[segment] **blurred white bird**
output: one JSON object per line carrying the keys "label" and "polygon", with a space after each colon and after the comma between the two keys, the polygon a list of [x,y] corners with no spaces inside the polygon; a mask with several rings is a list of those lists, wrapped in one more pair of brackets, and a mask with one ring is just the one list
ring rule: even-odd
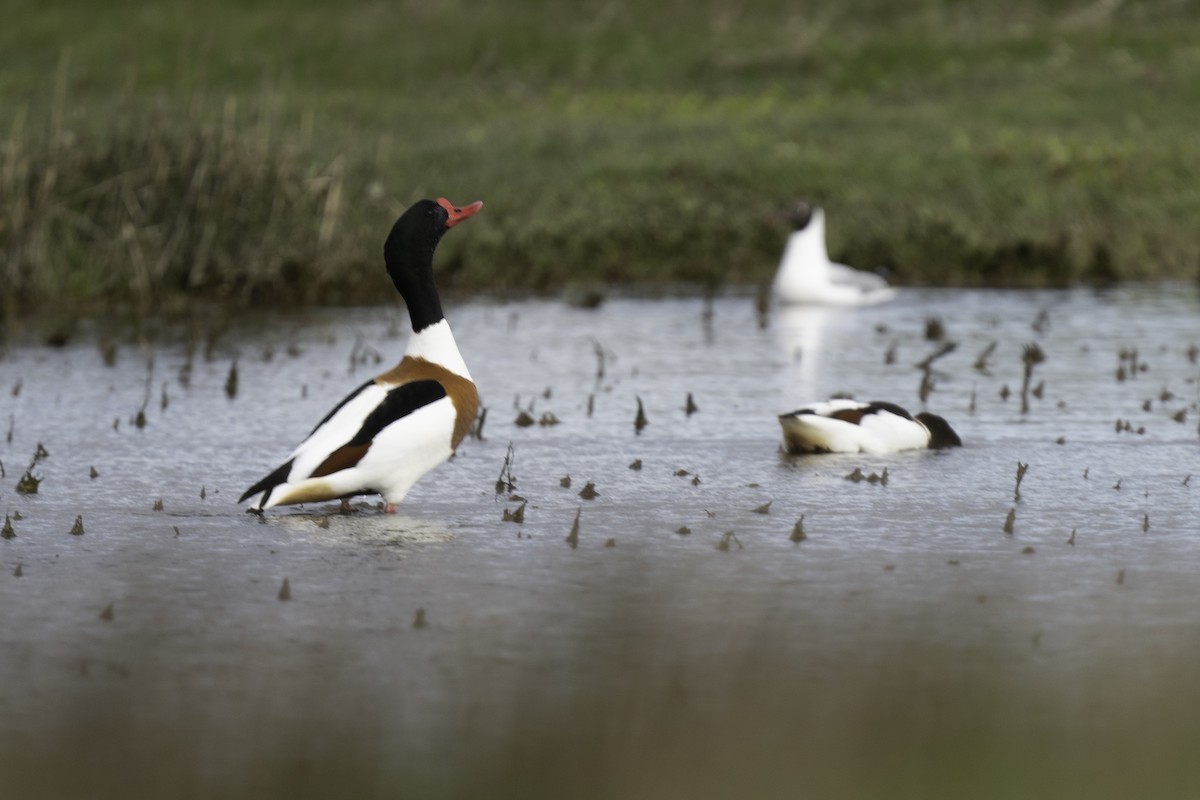
{"label": "blurred white bird", "polygon": [[790,234],[774,281],[774,293],[783,303],[849,306],[872,305],[892,299],[897,292],[880,276],[830,261],[826,250],[824,216],[822,209],[800,202],[785,214],[794,226],[794,232]]}

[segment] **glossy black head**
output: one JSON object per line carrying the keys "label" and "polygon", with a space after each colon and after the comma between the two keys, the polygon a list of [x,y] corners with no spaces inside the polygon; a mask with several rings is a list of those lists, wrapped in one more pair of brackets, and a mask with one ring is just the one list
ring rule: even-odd
{"label": "glossy black head", "polygon": [[785,218],[791,225],[794,231],[804,230],[811,222],[814,210],[813,206],[804,201],[799,201],[785,212]]}
{"label": "glossy black head", "polygon": [[421,200],[415,203],[398,218],[385,242],[384,253],[388,274],[409,308],[414,331],[418,331],[443,319],[440,302],[433,279],[432,262],[434,252],[442,237],[449,228],[476,213],[483,206],[480,201],[461,208],[455,207],[442,197],[437,200]]}
{"label": "glossy black head", "polygon": [[923,424],[930,431],[930,441],[928,445],[930,449],[942,449],[951,447],[962,446],[962,441],[958,435],[943,417],[927,412],[923,412],[916,415],[915,419]]}

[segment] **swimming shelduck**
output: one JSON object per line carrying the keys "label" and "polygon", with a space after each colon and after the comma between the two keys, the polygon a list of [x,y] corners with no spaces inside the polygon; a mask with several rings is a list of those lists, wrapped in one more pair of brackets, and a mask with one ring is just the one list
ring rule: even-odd
{"label": "swimming shelduck", "polygon": [[786,245],[774,282],[774,294],[784,303],[848,306],[872,305],[892,299],[897,292],[880,276],[830,261],[826,250],[824,216],[822,209],[800,202],[786,213],[786,217],[794,226]]}
{"label": "swimming shelduck", "polygon": [[433,278],[431,259],[445,231],[481,210],[481,201],[460,208],[443,199],[418,201],[399,217],[383,246],[387,272],[408,307],[413,330],[400,364],[360,386],[337,405],[293,452],[287,461],[245,492],[239,502],[258,495],[250,510],[258,512],[279,505],[342,499],[343,509],[349,509],[348,498],[360,494],[382,494],[386,512],[391,514],[417,480],[451,456],[474,422],[478,406],[478,394],[443,313]]}
{"label": "swimming shelduck", "polygon": [[824,402],[811,404],[778,417],[783,433],[783,449],[790,454],[841,453],[864,453],[875,455],[915,449],[939,449],[962,445],[961,439],[944,418],[924,411],[914,416],[900,406],[886,402],[862,402],[846,399],[834,399]]}

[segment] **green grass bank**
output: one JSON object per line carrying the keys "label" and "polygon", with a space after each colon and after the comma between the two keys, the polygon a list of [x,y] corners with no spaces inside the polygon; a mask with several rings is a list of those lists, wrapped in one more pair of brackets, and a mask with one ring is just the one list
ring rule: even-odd
{"label": "green grass bank", "polygon": [[886,266],[897,284],[1049,286],[1118,280],[1195,279],[1200,273],[1200,8],[1183,0],[1014,1],[994,10],[957,0],[810,2],[458,2],[419,3],[213,2],[39,3],[5,0],[0,42],[0,315],[53,307],[167,309],[201,299],[240,304],[390,302],[391,288],[381,277],[381,243],[397,212],[422,195],[486,201],[485,211],[446,239],[439,266],[444,287],[460,292],[552,292],[573,281],[630,284],[684,282],[705,286],[766,282],[772,274],[787,231],[771,216],[799,196],[827,207],[831,253],[857,266]]}

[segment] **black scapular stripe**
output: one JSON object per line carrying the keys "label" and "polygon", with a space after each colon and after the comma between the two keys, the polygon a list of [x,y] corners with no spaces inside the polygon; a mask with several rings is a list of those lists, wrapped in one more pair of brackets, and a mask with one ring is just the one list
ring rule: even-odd
{"label": "black scapular stripe", "polygon": [[[899,417],[910,420],[914,419],[910,412],[896,404],[885,401],[873,401],[858,409],[848,409],[844,411],[860,411],[863,416],[881,411],[887,411]],[[783,417],[809,415],[819,415],[818,411],[806,407],[779,416]]]}
{"label": "black scapular stripe", "polygon": [[913,420],[911,413],[896,404],[884,401],[872,401],[864,410],[864,414],[874,413],[880,411],[886,411],[904,419]]}
{"label": "black scapular stripe", "polygon": [[385,427],[423,407],[447,396],[445,389],[440,382],[433,380],[420,380],[403,384],[389,391],[381,404],[368,415],[359,431],[355,435],[345,446],[359,446],[370,443]]}
{"label": "black scapular stripe", "polygon": [[309,435],[310,438],[314,432],[326,423],[339,411],[352,400],[370,386],[374,385],[375,381],[372,378],[361,385],[347,396],[340,402],[317,424]]}

